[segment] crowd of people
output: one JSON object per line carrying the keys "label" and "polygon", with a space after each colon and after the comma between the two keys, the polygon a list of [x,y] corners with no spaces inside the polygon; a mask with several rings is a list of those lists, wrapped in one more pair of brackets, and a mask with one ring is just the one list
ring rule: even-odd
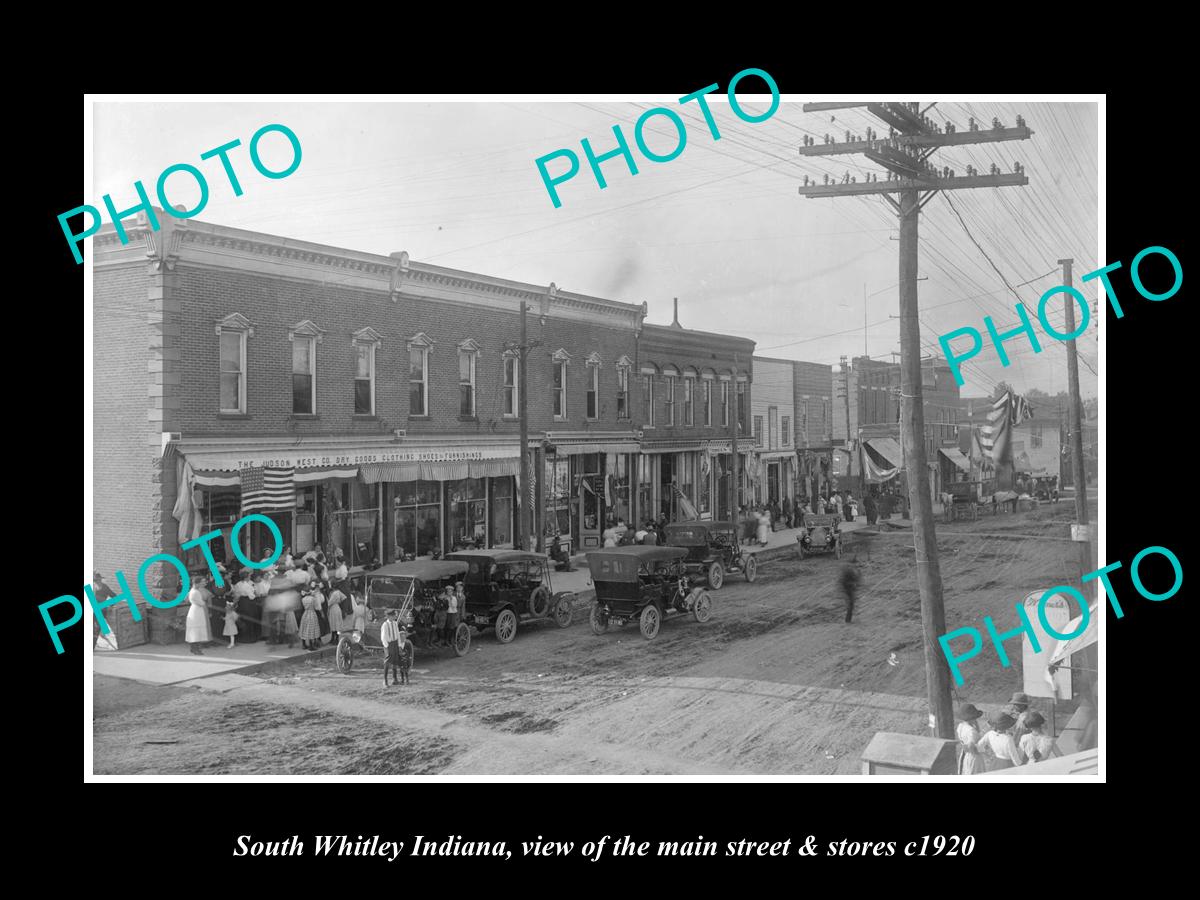
{"label": "crowd of people", "polygon": [[[982,729],[978,723],[986,715],[971,703],[964,703],[959,707],[956,734],[958,742],[958,774],[970,775],[1037,763],[1062,755],[1054,738],[1045,732],[1045,717],[1038,711],[1031,709],[1028,694],[1016,691],[1007,704],[986,718],[987,730]],[[1078,750],[1094,749],[1097,742],[1094,702],[1086,695],[1081,703],[1085,724],[1078,743]]]}
{"label": "crowd of people", "polygon": [[344,555],[339,550],[330,563],[323,552],[315,549],[300,557],[294,557],[286,546],[275,564],[261,571],[245,567],[232,577],[222,563],[215,564],[223,582],[219,587],[206,569],[190,573],[191,586],[186,598],[189,605],[183,636],[192,654],[203,655],[203,647],[215,640],[215,635],[228,638],[230,650],[238,643],[253,643],[264,639],[270,644],[286,644],[291,649],[298,640],[307,651],[319,650],[323,643],[335,644],[343,630],[365,627],[366,601],[350,584]]}

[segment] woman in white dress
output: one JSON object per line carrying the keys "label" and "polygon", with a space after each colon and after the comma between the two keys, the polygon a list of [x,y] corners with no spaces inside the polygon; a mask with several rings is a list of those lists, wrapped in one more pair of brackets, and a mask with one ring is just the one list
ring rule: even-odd
{"label": "woman in white dress", "polygon": [[1044,733],[1043,728],[1045,721],[1043,716],[1034,710],[1025,714],[1026,724],[1028,731],[1019,739],[1019,748],[1027,758],[1029,764],[1044,761],[1053,756],[1060,755],[1054,739]]}
{"label": "woman in white dress", "polygon": [[977,721],[983,713],[970,703],[960,706],[959,711],[960,721],[956,728],[956,735],[959,741],[958,754],[958,775],[972,775],[986,772],[986,766],[978,748],[980,737]]}
{"label": "woman in white dress", "polygon": [[978,746],[980,751],[987,759],[988,770],[992,771],[1024,765],[1026,761],[1025,755],[1017,745],[1010,732],[1015,723],[1014,719],[1006,713],[997,713],[989,718],[990,730],[979,739]]}
{"label": "woman in white dress", "polygon": [[191,587],[187,596],[188,603],[190,604],[186,620],[185,640],[189,645],[190,653],[203,656],[201,645],[212,640],[207,599],[208,594],[205,589],[206,577],[197,573],[192,579]]}
{"label": "woman in white dress", "polygon": [[766,546],[768,542],[768,534],[770,530],[770,515],[764,510],[759,510],[757,514],[756,540],[759,545]]}

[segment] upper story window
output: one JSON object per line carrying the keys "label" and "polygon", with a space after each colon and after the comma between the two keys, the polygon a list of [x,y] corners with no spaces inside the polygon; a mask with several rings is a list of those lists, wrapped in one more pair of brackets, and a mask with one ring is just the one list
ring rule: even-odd
{"label": "upper story window", "polygon": [[702,379],[700,388],[701,392],[701,423],[705,426],[711,426],[712,422],[711,407],[712,396],[713,374],[709,369],[702,374]]}
{"label": "upper story window", "polygon": [[568,417],[567,394],[567,387],[568,383],[567,368],[571,357],[565,350],[561,348],[553,354],[553,386],[552,390],[553,398],[553,415],[555,419],[564,420]]}
{"label": "upper story window", "polygon": [[679,372],[672,365],[663,368],[664,382],[664,404],[665,408],[664,425],[669,427],[676,424],[675,406],[676,402],[676,383]]}
{"label": "upper story window", "polygon": [[622,356],[617,363],[617,420],[630,420],[629,392],[629,383],[632,364],[628,357]]}
{"label": "upper story window", "polygon": [[476,414],[476,382],[477,360],[479,353],[479,346],[473,339],[468,339],[459,343],[458,348],[459,372],[459,416],[465,418],[474,418]]}
{"label": "upper story window", "polygon": [[656,423],[655,406],[655,392],[654,388],[657,369],[651,365],[641,367],[642,385],[642,401],[645,418],[644,428],[654,428]]}
{"label": "upper story window", "polygon": [[786,448],[792,446],[791,416],[782,416],[781,432],[782,446]]}
{"label": "upper story window", "polygon": [[747,424],[747,397],[746,388],[747,382],[743,380],[743,376],[739,376],[736,385],[737,418],[739,431],[745,431]]}
{"label": "upper story window", "polygon": [[753,430],[754,444],[759,447],[763,446],[763,416],[753,416]]}
{"label": "upper story window", "polygon": [[694,425],[695,370],[685,370],[683,377],[682,420],[683,426],[690,427]]}
{"label": "upper story window", "polygon": [[728,428],[730,422],[730,381],[725,379],[729,376],[725,376],[720,383],[721,425]]}
{"label": "upper story window", "polygon": [[293,414],[304,415],[314,415],[316,411],[316,355],[317,345],[322,339],[323,331],[310,320],[304,320],[289,328],[289,338],[292,343],[292,380]]}
{"label": "upper story window", "polygon": [[519,414],[518,377],[519,358],[516,351],[507,351],[503,358],[503,418],[516,418]]}
{"label": "upper story window", "polygon": [[376,352],[381,342],[380,335],[371,328],[367,327],[353,333],[352,342],[355,358],[354,403],[354,415],[375,415],[375,372]]}
{"label": "upper story window", "polygon": [[244,316],[234,313],[221,320],[214,329],[219,338],[219,413],[245,414],[247,405],[246,394],[247,341],[249,337],[253,337],[254,331],[249,322]]}
{"label": "upper story window", "polygon": [[408,341],[409,359],[410,404],[409,416],[429,416],[428,394],[429,388],[429,355],[434,342],[423,333],[419,333]]}
{"label": "upper story window", "polygon": [[588,378],[586,400],[586,418],[590,420],[598,419],[599,376],[601,360],[598,354],[593,353],[588,355],[587,362]]}

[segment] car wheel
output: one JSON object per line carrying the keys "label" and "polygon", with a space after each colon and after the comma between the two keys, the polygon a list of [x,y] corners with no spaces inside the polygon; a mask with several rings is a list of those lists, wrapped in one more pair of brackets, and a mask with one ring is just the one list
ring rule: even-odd
{"label": "car wheel", "polygon": [[[748,554],[745,563],[744,572],[747,582],[753,583],[757,577],[757,558],[756,554]],[[801,554],[803,552],[801,547]]]}
{"label": "car wheel", "polygon": [[692,611],[696,621],[700,623],[706,622],[711,618],[712,610],[711,596],[705,591],[702,590],[698,592],[693,601]]}
{"label": "car wheel", "polygon": [[554,605],[554,618],[557,625],[561,628],[566,628],[570,626],[573,616],[573,606],[576,598],[574,594],[569,592],[564,592],[557,595]]}
{"label": "car wheel", "polygon": [[544,586],[540,586],[531,593],[528,603],[528,609],[531,616],[538,618],[543,618],[550,612],[550,595],[548,589]]}
{"label": "car wheel", "polygon": [[603,610],[598,602],[592,605],[589,618],[591,628],[594,634],[601,635],[607,631],[609,626],[609,622],[607,614]]}
{"label": "car wheel", "polygon": [[512,642],[516,635],[517,631],[517,618],[512,609],[504,609],[497,615],[495,626],[495,633],[499,642],[505,644]]}
{"label": "car wheel", "polygon": [[714,561],[710,566],[707,573],[707,579],[708,585],[711,590],[719,590],[722,586],[724,582],[724,567],[720,561]]}
{"label": "car wheel", "polygon": [[454,637],[454,649],[457,657],[461,657],[466,655],[469,651],[471,640],[471,627],[464,623],[460,623],[456,629]]}
{"label": "car wheel", "polygon": [[351,640],[346,637],[342,637],[339,641],[337,646],[335,660],[337,669],[344,674],[349,674],[352,668],[353,662],[353,652]]}
{"label": "car wheel", "polygon": [[649,604],[642,610],[639,621],[639,625],[642,636],[648,640],[654,639],[659,632],[661,625],[661,614],[657,606],[653,604]]}

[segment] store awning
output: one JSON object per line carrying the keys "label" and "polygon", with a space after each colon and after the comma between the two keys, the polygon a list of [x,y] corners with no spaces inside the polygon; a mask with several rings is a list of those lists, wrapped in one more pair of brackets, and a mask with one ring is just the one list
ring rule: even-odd
{"label": "store awning", "polygon": [[984,779],[1001,781],[1006,780],[1021,781],[1028,780],[1032,776],[1098,776],[1098,750],[1092,749],[1073,753],[1024,766],[1014,766],[972,776],[972,780]]}
{"label": "store awning", "polygon": [[944,457],[955,465],[960,470],[969,474],[971,470],[970,462],[958,448],[939,448],[939,453]]}
{"label": "store awning", "polygon": [[873,450],[893,467],[897,469],[903,467],[903,452],[895,440],[889,437],[873,438],[865,441],[866,446]]}
{"label": "store awning", "polygon": [[[1051,666],[1061,663],[1074,653],[1082,650],[1096,643],[1098,639],[1098,616],[1094,604],[1089,607],[1090,614],[1088,626],[1084,632],[1077,637],[1067,640],[1059,640],[1050,660]],[[1083,616],[1077,616],[1069,624],[1059,631],[1064,634],[1071,634],[1079,628]]]}
{"label": "store awning", "polygon": [[598,453],[612,454],[638,453],[641,445],[635,441],[595,442],[556,441],[552,440],[556,450],[557,455],[578,455]]}
{"label": "store awning", "polygon": [[764,460],[775,460],[795,457],[795,451],[792,449],[780,450],[774,450],[762,451],[758,453],[759,457]]}
{"label": "store awning", "polygon": [[421,480],[440,481],[455,481],[467,478],[501,477],[519,474],[520,462],[516,456],[509,458],[440,462],[405,462],[366,464],[360,467],[360,477],[363,482],[369,484],[384,482],[401,482]]}

